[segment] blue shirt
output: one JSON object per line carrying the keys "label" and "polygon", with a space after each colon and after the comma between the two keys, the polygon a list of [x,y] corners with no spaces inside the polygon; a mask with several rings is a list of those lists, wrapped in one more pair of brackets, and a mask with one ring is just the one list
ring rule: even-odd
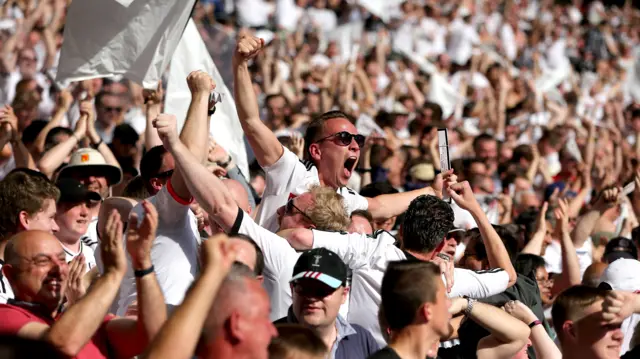
{"label": "blue shirt", "polygon": [[[336,319],[337,338],[333,346],[330,351],[330,358],[335,359],[365,359],[379,350],[379,346],[371,334],[368,330],[356,324],[349,324],[342,316],[338,315]],[[290,306],[287,317],[282,318],[274,322],[275,324],[290,323],[299,323]]]}

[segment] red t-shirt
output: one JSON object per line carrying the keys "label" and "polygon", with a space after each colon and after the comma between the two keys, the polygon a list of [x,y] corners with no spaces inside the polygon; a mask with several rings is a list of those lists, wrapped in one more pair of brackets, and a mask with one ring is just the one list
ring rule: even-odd
{"label": "red t-shirt", "polygon": [[[31,322],[35,322],[50,325],[60,318],[64,313],[54,319],[43,316],[38,313],[34,313],[25,308],[19,306],[8,304],[0,304],[0,334],[7,335],[16,335],[23,326]],[[109,314],[105,316],[101,326],[91,339],[82,349],[75,358],[80,359],[97,359],[108,358],[109,350],[106,329],[106,324],[116,316]]]}

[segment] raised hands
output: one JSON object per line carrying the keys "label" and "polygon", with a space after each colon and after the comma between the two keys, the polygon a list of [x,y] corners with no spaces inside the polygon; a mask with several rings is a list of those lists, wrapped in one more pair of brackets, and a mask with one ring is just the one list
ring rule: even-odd
{"label": "raised hands", "polygon": [[160,114],[153,122],[153,126],[157,129],[159,137],[163,143],[164,147],[168,150],[170,150],[174,147],[176,143],[180,141],[177,131],[177,121],[175,116],[170,114]]}
{"label": "raised hands", "polygon": [[131,259],[134,270],[142,270],[151,267],[151,247],[156,236],[156,232],[158,225],[158,214],[156,209],[150,202],[145,200],[141,203],[144,210],[144,216],[141,221],[134,212],[130,216],[127,231],[126,247]]}
{"label": "raised hands", "polygon": [[127,267],[127,263],[123,245],[123,224],[119,212],[114,209],[108,217],[105,229],[105,237],[100,242],[101,256],[104,267],[104,274],[112,273],[121,277],[125,274]]}
{"label": "raised hands", "polygon": [[236,259],[237,250],[229,240],[227,235],[223,234],[218,234],[202,242],[201,249],[201,258],[203,266],[203,272],[212,273],[216,273],[223,276],[230,270],[231,266]]}
{"label": "raised hands", "polygon": [[85,295],[87,288],[83,279],[87,270],[86,260],[83,254],[81,254],[72,259],[72,260],[69,264],[69,272],[66,284],[65,295],[67,299],[67,305],[71,305],[76,302]]}
{"label": "raised hands", "polygon": [[203,71],[198,70],[190,73],[187,78],[187,83],[192,94],[192,95],[201,94],[206,94],[207,96],[217,87],[210,75]]}
{"label": "raised hands", "polygon": [[570,233],[569,222],[569,216],[570,218],[569,209],[569,205],[566,199],[558,199],[558,207],[554,211],[554,215],[558,223],[557,227],[560,234],[566,234]]}
{"label": "raised hands", "polygon": [[248,60],[254,58],[261,50],[265,45],[264,40],[260,38],[248,35],[243,35],[239,40],[237,44],[233,59],[234,64],[239,64],[240,62]]}
{"label": "raised hands", "polygon": [[504,310],[509,314],[523,322],[527,325],[538,319],[535,314],[531,311],[532,310],[520,301],[516,300],[517,301],[510,301],[506,303],[502,308]]}
{"label": "raised hands", "polygon": [[632,314],[640,312],[640,295],[634,293],[622,291],[609,291],[602,305],[602,319],[605,324],[619,324]]}
{"label": "raised hands", "polygon": [[468,182],[466,181],[460,183],[456,183],[450,186],[447,191],[449,195],[456,203],[459,207],[472,213],[475,211],[481,210],[480,206],[476,199],[474,194]]}

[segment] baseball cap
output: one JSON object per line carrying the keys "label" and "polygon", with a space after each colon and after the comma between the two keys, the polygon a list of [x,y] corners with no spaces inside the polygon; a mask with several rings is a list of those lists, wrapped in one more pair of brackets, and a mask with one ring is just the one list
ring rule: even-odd
{"label": "baseball cap", "polygon": [[640,273],[640,261],[633,259],[621,258],[612,263],[606,268],[601,277],[601,281],[600,288],[627,291],[633,291],[640,290],[640,276],[637,274]]}
{"label": "baseball cap", "polygon": [[294,267],[292,279],[290,281],[292,283],[300,279],[305,278],[318,280],[332,288],[336,289],[347,282],[347,266],[337,254],[325,248],[316,248],[303,253],[298,259]]}
{"label": "baseball cap", "polygon": [[117,185],[122,181],[122,173],[121,168],[108,164],[100,152],[94,149],[88,148],[81,148],[72,154],[69,163],[60,171],[59,178],[70,177],[70,173],[77,171],[82,171],[82,173],[97,173],[98,175],[106,177],[109,186]]}
{"label": "baseball cap", "polygon": [[96,192],[87,190],[85,186],[82,183],[75,179],[69,178],[60,178],[56,184],[56,185],[60,191],[60,197],[57,203],[79,203],[87,201],[102,201],[101,195]]}
{"label": "baseball cap", "polygon": [[617,260],[622,258],[631,259],[638,259],[638,253],[637,248],[631,240],[624,237],[617,237],[610,240],[607,244],[604,251],[603,258],[605,262],[612,263]]}

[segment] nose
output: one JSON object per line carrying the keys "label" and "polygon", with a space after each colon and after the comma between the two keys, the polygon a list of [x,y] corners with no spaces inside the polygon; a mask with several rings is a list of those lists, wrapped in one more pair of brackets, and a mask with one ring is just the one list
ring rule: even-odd
{"label": "nose", "polygon": [[82,203],[80,214],[83,217],[85,217],[89,215],[89,209],[87,204],[85,202],[83,205]]}
{"label": "nose", "polygon": [[52,224],[51,227],[51,232],[54,233],[58,232],[59,231],[59,227],[54,219],[51,219]]}
{"label": "nose", "polygon": [[360,150],[360,148],[355,139],[356,138],[352,138],[349,147],[348,147],[350,151],[357,152],[361,151]]}
{"label": "nose", "polygon": [[272,338],[278,336],[278,332],[276,328],[273,324],[274,323],[269,322],[269,330]]}

